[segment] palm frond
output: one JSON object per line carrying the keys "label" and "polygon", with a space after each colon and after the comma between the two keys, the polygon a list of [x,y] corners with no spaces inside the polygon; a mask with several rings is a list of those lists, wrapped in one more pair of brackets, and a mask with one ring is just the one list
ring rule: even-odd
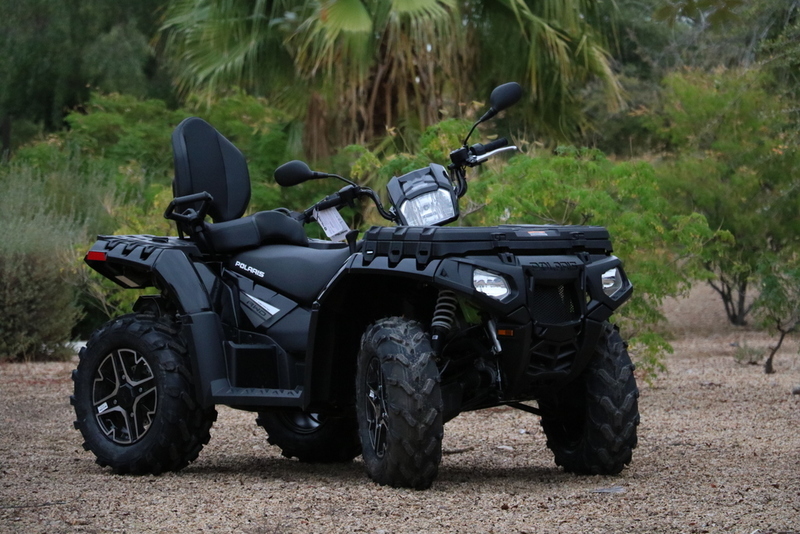
{"label": "palm frond", "polygon": [[252,89],[261,89],[270,81],[263,79],[262,73],[266,70],[273,72],[285,72],[291,65],[291,60],[282,44],[283,38],[280,26],[280,17],[292,10],[284,9],[289,2],[270,2],[266,0],[176,0],[169,5],[161,31],[161,37],[164,41],[173,66],[179,88],[184,92],[198,88],[214,91],[221,87],[240,85]]}

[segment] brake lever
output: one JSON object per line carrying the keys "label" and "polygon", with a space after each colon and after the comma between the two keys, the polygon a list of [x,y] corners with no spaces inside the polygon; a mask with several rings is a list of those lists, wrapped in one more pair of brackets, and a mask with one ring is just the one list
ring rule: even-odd
{"label": "brake lever", "polygon": [[467,163],[470,166],[474,166],[478,165],[482,163],[493,156],[499,153],[507,151],[516,151],[518,148],[514,145],[510,145],[508,146],[502,147],[481,155],[479,156],[474,156],[469,159]]}

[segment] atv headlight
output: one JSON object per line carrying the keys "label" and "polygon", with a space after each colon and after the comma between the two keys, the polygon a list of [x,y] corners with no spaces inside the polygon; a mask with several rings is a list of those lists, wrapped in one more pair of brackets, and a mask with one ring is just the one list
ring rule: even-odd
{"label": "atv headlight", "polygon": [[602,274],[601,278],[603,290],[607,296],[612,297],[623,287],[623,278],[619,268],[612,268]]}
{"label": "atv headlight", "polygon": [[473,273],[473,286],[477,291],[494,299],[501,300],[510,294],[510,289],[505,279],[500,275],[479,269],[475,269]]}
{"label": "atv headlight", "polygon": [[444,189],[437,189],[400,203],[399,210],[403,219],[408,226],[430,226],[447,221],[451,220],[456,216],[451,193]]}
{"label": "atv headlight", "polygon": [[459,214],[456,195],[446,170],[442,165],[432,164],[425,168],[414,170],[402,176],[392,178],[387,185],[387,191],[391,202],[395,209],[401,226],[439,226],[457,219]]}

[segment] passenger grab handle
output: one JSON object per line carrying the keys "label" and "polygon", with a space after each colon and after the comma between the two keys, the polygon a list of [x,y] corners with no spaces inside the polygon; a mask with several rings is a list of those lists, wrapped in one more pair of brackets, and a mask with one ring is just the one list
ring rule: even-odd
{"label": "passenger grab handle", "polygon": [[[213,196],[206,191],[174,198],[169,204],[164,213],[164,218],[189,223],[198,220],[202,220],[206,215],[211,202],[213,202]],[[178,206],[197,202],[201,202],[200,209],[189,208],[181,212],[175,211]]]}

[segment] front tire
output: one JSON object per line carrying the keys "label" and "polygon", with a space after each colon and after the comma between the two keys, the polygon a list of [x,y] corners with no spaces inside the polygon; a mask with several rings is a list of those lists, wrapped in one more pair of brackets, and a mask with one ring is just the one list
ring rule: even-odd
{"label": "front tire", "polygon": [[630,359],[623,341],[615,327],[606,323],[594,354],[588,366],[576,381],[557,393],[539,400],[539,407],[543,413],[541,423],[547,439],[547,447],[553,451],[556,464],[563,467],[565,471],[580,474],[616,475],[632,460],[632,450],[637,446],[637,428],[640,418],[638,408],[639,393],[633,372],[635,368]]}
{"label": "front tire", "polygon": [[187,350],[175,323],[149,315],[126,315],[108,323],[95,332],[81,352],[78,367],[73,371],[74,393],[70,399],[77,417],[74,425],[85,439],[83,447],[95,454],[97,463],[102,467],[110,466],[116,474],[159,474],[165,471],[178,471],[196,458],[210,438],[210,429],[217,415],[214,408],[203,409],[196,403],[191,373],[188,368]]}
{"label": "front tire", "polygon": [[263,427],[267,433],[269,443],[281,448],[283,457],[297,457],[299,461],[313,463],[328,463],[349,462],[361,453],[361,448],[355,416],[334,418],[319,414],[305,412],[298,409],[279,409],[260,413],[256,421],[258,425]]}
{"label": "front tire", "polygon": [[443,420],[439,373],[434,360],[429,338],[418,323],[400,318],[387,318],[379,321],[369,327],[363,336],[357,364],[356,401],[358,423],[363,457],[368,474],[377,484],[418,489],[429,488],[437,475],[442,455]]}

